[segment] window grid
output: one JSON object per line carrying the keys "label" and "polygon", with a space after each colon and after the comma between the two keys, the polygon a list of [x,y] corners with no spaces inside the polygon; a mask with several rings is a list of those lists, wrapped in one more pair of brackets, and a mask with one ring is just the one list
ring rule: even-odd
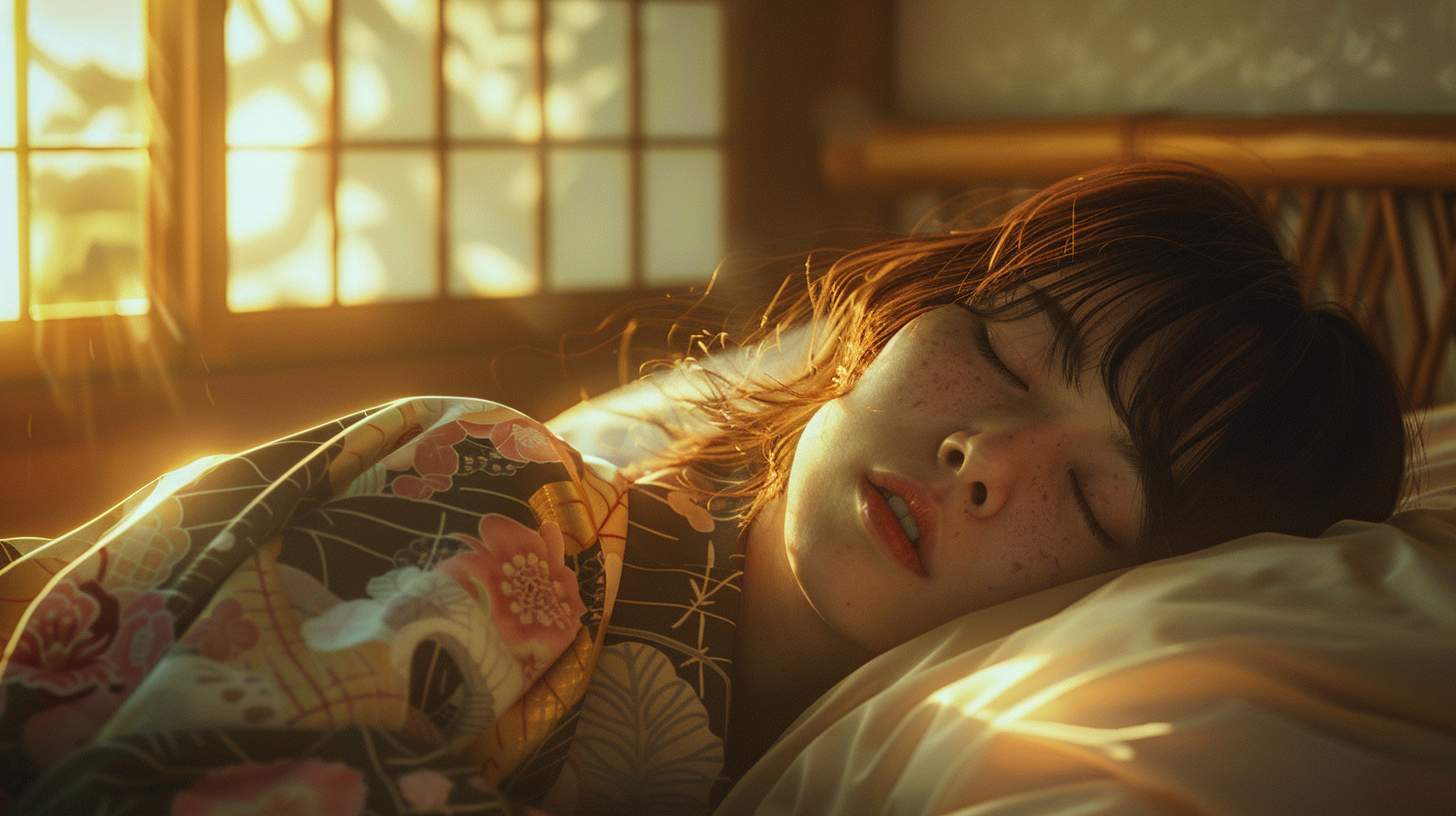
{"label": "window grid", "polygon": [[[39,322],[120,315],[131,316],[146,314],[152,309],[153,275],[149,265],[156,254],[156,232],[151,222],[154,203],[152,199],[151,138],[145,131],[134,144],[122,139],[109,144],[97,142],[95,136],[70,137],[54,141],[31,133],[32,61],[35,54],[30,23],[30,4],[36,0],[9,0],[14,75],[11,85],[14,121],[13,144],[0,148],[0,153],[13,159],[15,170],[14,196],[15,218],[10,225],[15,231],[14,255],[0,260],[1,265],[14,264],[15,288],[4,297],[14,296],[16,307],[12,317],[8,310],[0,313],[0,324],[7,332],[30,333]],[[64,299],[54,303],[38,303],[35,279],[44,270],[37,270],[34,248],[36,229],[34,198],[37,194],[35,164],[47,157],[85,156],[98,157],[108,154],[138,158],[139,169],[134,189],[138,220],[137,229],[131,237],[138,254],[138,270],[142,283],[142,297],[81,300]],[[143,66],[143,83],[148,74]]]}
{"label": "window grid", "polygon": [[[342,39],[344,0],[330,0],[325,47],[332,83],[328,104],[324,142],[313,147],[292,147],[287,149],[325,151],[327,171],[325,204],[332,227],[330,252],[332,292],[330,306],[341,306],[340,223],[337,200],[344,153],[350,150],[388,151],[426,148],[433,154],[436,174],[435,195],[434,300],[478,299],[451,294],[452,239],[451,168],[454,155],[461,150],[530,150],[540,186],[533,214],[533,235],[535,291],[542,293],[569,291],[558,287],[552,247],[552,207],[553,151],[562,148],[610,148],[625,151],[627,162],[627,249],[628,290],[646,289],[645,154],[649,148],[710,148],[718,154],[721,177],[724,149],[721,123],[712,136],[645,136],[643,10],[646,0],[608,0],[625,6],[628,14],[625,93],[627,123],[624,135],[560,137],[551,131],[547,98],[552,83],[547,39],[551,24],[551,0],[534,0],[534,86],[537,138],[528,142],[506,136],[496,137],[455,136],[451,132],[451,91],[445,69],[450,32],[446,0],[435,0],[435,26],[431,68],[434,99],[433,135],[429,139],[403,138],[347,137],[343,126],[345,87]],[[722,11],[720,0],[673,0],[672,6],[713,6]],[[720,200],[717,235],[724,235],[723,204]],[[724,89],[716,88],[720,124]],[[718,39],[723,36],[720,16]]]}

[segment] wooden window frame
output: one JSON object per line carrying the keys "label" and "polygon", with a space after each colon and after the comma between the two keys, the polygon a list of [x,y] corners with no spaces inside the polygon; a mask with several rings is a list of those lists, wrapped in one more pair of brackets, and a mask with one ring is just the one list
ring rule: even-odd
{"label": "wooden window frame", "polygon": [[[193,145],[180,144],[181,164],[173,192],[188,223],[181,224],[179,267],[188,271],[181,311],[194,329],[192,343],[201,364],[218,365],[346,356],[413,353],[436,349],[496,348],[513,343],[549,344],[566,331],[593,324],[612,311],[635,301],[684,287],[646,287],[641,276],[640,227],[629,238],[633,283],[629,287],[577,292],[545,292],[517,297],[451,297],[443,281],[435,300],[312,307],[289,307],[253,312],[229,312],[226,303],[227,242],[225,189],[205,180],[225,178],[224,93],[225,62],[222,38],[226,0],[200,0],[182,4],[167,52],[180,54],[185,63],[171,74],[189,78],[172,110],[179,134],[197,139]],[[545,192],[538,208],[535,240],[539,267],[549,269],[549,199]],[[445,114],[443,80],[437,77],[437,131],[434,147],[438,158],[451,144],[473,146],[472,140],[447,140],[439,121]],[[331,180],[337,180],[337,162],[349,143],[339,138],[336,95],[330,135],[323,149],[330,154]],[[626,144],[632,164],[641,162],[644,141],[633,109]],[[519,144],[533,150],[541,167],[546,152],[556,145],[579,142],[552,141],[544,131],[538,142]],[[634,225],[641,222],[640,170],[635,165],[631,176]],[[640,78],[633,64],[629,105],[640,99]],[[444,276],[446,244],[439,240],[435,262]],[[538,74],[545,74],[540,40],[544,26],[538,25]],[[331,52],[338,48],[337,14],[329,38]],[[714,142],[724,156],[725,135],[713,140],[692,140],[696,143]],[[442,184],[439,196],[448,201],[449,189]],[[448,212],[441,208],[442,234]],[[200,78],[218,77],[210,86]]]}
{"label": "wooden window frame", "polygon": [[[148,85],[154,105],[145,218],[145,272],[152,303],[146,316],[79,317],[35,322],[23,307],[20,319],[0,324],[0,381],[61,380],[107,372],[124,376],[163,372],[202,372],[226,366],[489,348],[518,344],[550,345],[563,333],[594,324],[615,310],[645,298],[699,286],[650,286],[643,283],[642,164],[647,144],[717,147],[722,158],[724,243],[732,244],[732,195],[726,88],[722,90],[719,137],[646,140],[639,125],[640,72],[634,60],[630,78],[628,135],[611,143],[626,149],[630,166],[630,204],[634,229],[629,236],[630,286],[510,297],[452,297],[443,282],[436,298],[429,300],[283,308],[235,313],[227,307],[228,244],[226,218],[226,67],[223,37],[227,0],[153,0],[147,4],[149,47]],[[537,207],[536,250],[540,270],[549,269],[548,196]],[[558,146],[598,146],[601,140],[553,140],[543,131],[540,140],[517,145],[534,151],[540,167],[548,150]],[[319,148],[330,156],[331,180],[336,180],[338,160],[351,143],[338,138],[337,109],[328,140]],[[727,85],[731,72],[728,28],[731,0],[722,3],[724,32],[720,74]],[[449,145],[474,146],[471,140],[448,141],[436,134],[436,155]],[[123,334],[144,334],[150,341],[142,347],[119,340]],[[445,244],[438,240],[436,264],[444,276]],[[28,198],[21,169],[22,224]],[[329,37],[331,49],[337,49],[337,20]],[[23,269],[29,240],[21,235]]]}
{"label": "wooden window frame", "polygon": [[[147,4],[149,51],[148,83],[155,109],[146,200],[145,273],[153,303],[145,316],[80,317],[34,322],[23,308],[20,320],[0,322],[0,385],[63,390],[63,382],[100,376],[146,386],[175,375],[204,375],[229,366],[420,354],[440,349],[461,352],[519,344],[553,346],[562,333],[591,326],[616,309],[685,287],[649,287],[491,299],[452,299],[232,313],[226,307],[227,244],[224,135],[225,71],[222,30],[227,0],[151,0]],[[889,109],[891,0],[808,0],[784,5],[775,0],[723,0],[722,125],[724,252],[793,253],[825,243],[845,244],[825,232],[849,222],[882,229],[891,221],[876,201],[845,196],[823,182],[818,161],[824,99],[865,101],[872,117]],[[773,294],[780,271],[751,263],[720,275],[718,287],[746,291],[745,299]],[[125,337],[145,335],[145,344],[128,343]]]}

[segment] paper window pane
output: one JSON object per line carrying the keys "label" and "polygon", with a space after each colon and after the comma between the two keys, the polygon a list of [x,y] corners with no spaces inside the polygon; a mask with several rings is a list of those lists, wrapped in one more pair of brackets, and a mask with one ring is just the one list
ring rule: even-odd
{"label": "paper window pane", "polygon": [[334,85],[325,48],[329,15],[328,0],[229,0],[225,21],[225,46],[228,70],[227,144],[234,146],[302,146],[320,143],[328,135],[328,111]]}
{"label": "paper window pane", "polygon": [[424,138],[433,136],[435,128],[434,46],[437,30],[437,3],[433,0],[343,0],[341,28],[342,47],[340,84],[343,132],[346,138]]}
{"label": "paper window pane", "polygon": [[627,110],[625,89],[627,80],[629,15],[627,4],[616,0],[554,0],[547,5],[548,25],[545,41],[549,81],[545,100],[547,133],[556,138],[577,138],[587,136],[619,136],[627,133]]}
{"label": "paper window pane", "polygon": [[332,229],[327,200],[328,169],[324,154],[307,150],[229,150],[227,162],[227,219],[229,244],[228,307],[235,312],[262,310],[288,306],[320,306],[332,303]]}
{"label": "paper window pane", "polygon": [[339,265],[338,300],[344,304],[431,298],[436,292],[436,239],[438,216],[438,175],[433,152],[422,150],[344,151],[336,207],[339,236]]}
{"label": "paper window pane", "polygon": [[644,224],[645,230],[644,279],[650,285],[708,282],[723,253],[721,156],[716,149],[659,149],[647,149],[644,158]]}
{"label": "paper window pane", "polygon": [[470,296],[513,296],[530,294],[540,290],[536,244],[536,225],[541,183],[534,151],[527,149],[503,149],[499,150],[458,150],[451,154],[449,196],[451,236],[449,279],[451,294]]}
{"label": "paper window pane", "polygon": [[143,146],[148,127],[145,100],[145,18],[143,0],[49,0],[27,3],[27,33],[30,50],[27,93],[30,136],[33,144],[58,146]]}
{"label": "paper window pane", "polygon": [[31,154],[30,283],[31,316],[36,319],[102,314],[141,314],[147,310],[147,289],[144,276],[143,198],[146,158],[142,150],[117,151],[51,151]]}
{"label": "paper window pane", "polygon": [[580,290],[622,287],[631,283],[628,257],[629,215],[629,166],[627,150],[621,149],[563,149],[552,150],[549,166],[551,196],[550,209],[550,283],[553,290]]}
{"label": "paper window pane", "polygon": [[717,136],[720,130],[721,82],[721,11],[717,3],[646,2],[642,7],[644,132],[649,136]]}
{"label": "paper window pane", "polygon": [[445,0],[447,40],[443,67],[449,94],[449,135],[458,138],[504,138],[530,142],[539,138],[541,130],[536,64],[536,6],[534,0]]}
{"label": "paper window pane", "polygon": [[4,151],[0,156],[0,321],[14,321],[20,317],[20,248],[18,230],[18,212],[17,191],[18,179],[16,154]]}
{"label": "paper window pane", "polygon": [[0,88],[5,89],[5,93],[0,95],[0,148],[17,146],[16,100],[15,41],[14,2],[0,2]]}

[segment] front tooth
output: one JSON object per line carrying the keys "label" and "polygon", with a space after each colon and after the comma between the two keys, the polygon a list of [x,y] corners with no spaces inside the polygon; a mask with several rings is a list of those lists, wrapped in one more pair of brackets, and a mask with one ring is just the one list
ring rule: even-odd
{"label": "front tooth", "polygon": [[887,498],[887,503],[897,517],[903,518],[911,512],[907,503],[902,497],[897,494],[891,493]]}
{"label": "front tooth", "polygon": [[915,520],[906,501],[900,495],[891,493],[887,498],[887,503],[892,511],[897,517],[910,542],[916,545],[920,534]]}
{"label": "front tooth", "polygon": [[908,515],[900,518],[900,523],[912,545],[918,545],[918,541],[920,534],[916,523],[913,517]]}

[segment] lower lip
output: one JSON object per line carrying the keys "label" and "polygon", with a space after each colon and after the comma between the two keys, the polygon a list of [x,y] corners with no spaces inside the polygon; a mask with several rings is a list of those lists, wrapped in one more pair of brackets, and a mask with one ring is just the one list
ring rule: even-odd
{"label": "lower lip", "polygon": [[878,489],[866,482],[861,482],[860,516],[874,541],[891,559],[913,574],[922,577],[926,575],[918,554],[906,535],[899,521]]}

